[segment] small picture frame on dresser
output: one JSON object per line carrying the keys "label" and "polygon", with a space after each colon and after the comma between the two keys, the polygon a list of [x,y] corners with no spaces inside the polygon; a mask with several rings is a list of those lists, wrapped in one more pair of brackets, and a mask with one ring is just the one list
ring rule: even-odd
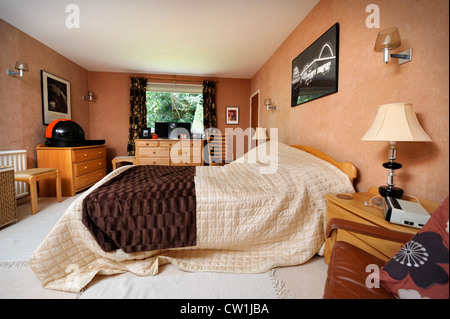
{"label": "small picture frame on dresser", "polygon": [[143,128],[142,129],[139,136],[140,139],[146,139],[151,138],[151,129],[147,127]]}

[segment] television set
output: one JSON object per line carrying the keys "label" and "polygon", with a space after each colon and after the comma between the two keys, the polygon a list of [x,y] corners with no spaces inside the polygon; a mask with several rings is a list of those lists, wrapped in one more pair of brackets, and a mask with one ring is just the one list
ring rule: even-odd
{"label": "television set", "polygon": [[169,123],[165,122],[155,122],[155,134],[157,134],[158,138],[168,138],[169,128]]}

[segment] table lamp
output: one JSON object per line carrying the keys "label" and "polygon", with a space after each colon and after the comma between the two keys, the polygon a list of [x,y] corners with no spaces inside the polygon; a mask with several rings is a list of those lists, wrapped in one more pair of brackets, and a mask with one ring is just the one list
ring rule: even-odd
{"label": "table lamp", "polygon": [[267,138],[266,128],[261,127],[257,127],[253,136],[252,135],[252,140],[256,141],[256,146],[260,145],[266,142]]}
{"label": "table lamp", "polygon": [[266,128],[258,127],[257,127],[255,131],[255,133],[252,138],[254,140],[266,140],[267,138]]}
{"label": "table lamp", "polygon": [[402,142],[406,141],[413,142],[422,142],[431,141],[431,139],[418,122],[416,115],[413,109],[413,105],[409,103],[397,103],[393,104],[387,104],[379,106],[375,119],[372,125],[362,138],[361,140],[370,141],[390,141],[389,158],[389,162],[382,163],[384,168],[389,169],[388,180],[388,186],[379,186],[379,192],[381,196],[386,197],[401,198],[403,191],[401,188],[395,187],[394,180],[394,171],[403,167],[400,163],[395,162],[396,156],[396,142]]}

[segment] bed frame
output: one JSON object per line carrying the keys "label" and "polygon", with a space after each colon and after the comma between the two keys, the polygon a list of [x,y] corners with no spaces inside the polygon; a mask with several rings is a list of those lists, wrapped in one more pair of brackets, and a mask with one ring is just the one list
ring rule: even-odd
{"label": "bed frame", "polygon": [[304,151],[309,153],[330,163],[338,168],[348,176],[352,183],[353,183],[357,176],[357,169],[356,167],[353,163],[349,162],[345,162],[341,163],[336,161],[332,157],[325,153],[312,147],[301,145],[290,145],[290,146]]}

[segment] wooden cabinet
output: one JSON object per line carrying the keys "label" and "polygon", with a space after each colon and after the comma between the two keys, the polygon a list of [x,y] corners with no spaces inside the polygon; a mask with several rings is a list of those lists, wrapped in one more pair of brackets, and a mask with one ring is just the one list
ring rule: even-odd
{"label": "wooden cabinet", "polygon": [[139,139],[135,141],[136,149],[136,157],[137,165],[163,165],[178,166],[182,165],[191,166],[203,166],[203,140],[189,140],[143,139]]}
{"label": "wooden cabinet", "polygon": [[[396,231],[410,233],[411,237],[419,231],[419,229],[387,222],[381,206],[366,206],[364,202],[369,203],[371,199],[378,195],[374,187],[367,192],[361,192],[345,194],[329,194],[325,195],[327,202],[327,215],[326,219],[327,223],[333,218],[338,218],[352,221],[368,225],[385,228]],[[383,260],[388,260],[398,252],[401,248],[402,244],[363,235],[356,234],[351,232],[339,229],[330,237],[325,240],[324,262],[328,264],[333,246],[336,241],[345,241],[356,246]],[[419,198],[420,203],[431,215],[439,206],[439,204],[428,200]],[[414,201],[416,200],[408,196],[401,199]]]}
{"label": "wooden cabinet", "polygon": [[[69,147],[47,147],[44,145],[38,145],[36,149],[37,153],[38,168],[58,168],[61,172],[62,196],[73,196],[78,192],[94,184],[106,175],[106,149],[105,145],[95,146]],[[46,180],[39,183],[40,196],[55,196],[55,187],[50,180]]]}

